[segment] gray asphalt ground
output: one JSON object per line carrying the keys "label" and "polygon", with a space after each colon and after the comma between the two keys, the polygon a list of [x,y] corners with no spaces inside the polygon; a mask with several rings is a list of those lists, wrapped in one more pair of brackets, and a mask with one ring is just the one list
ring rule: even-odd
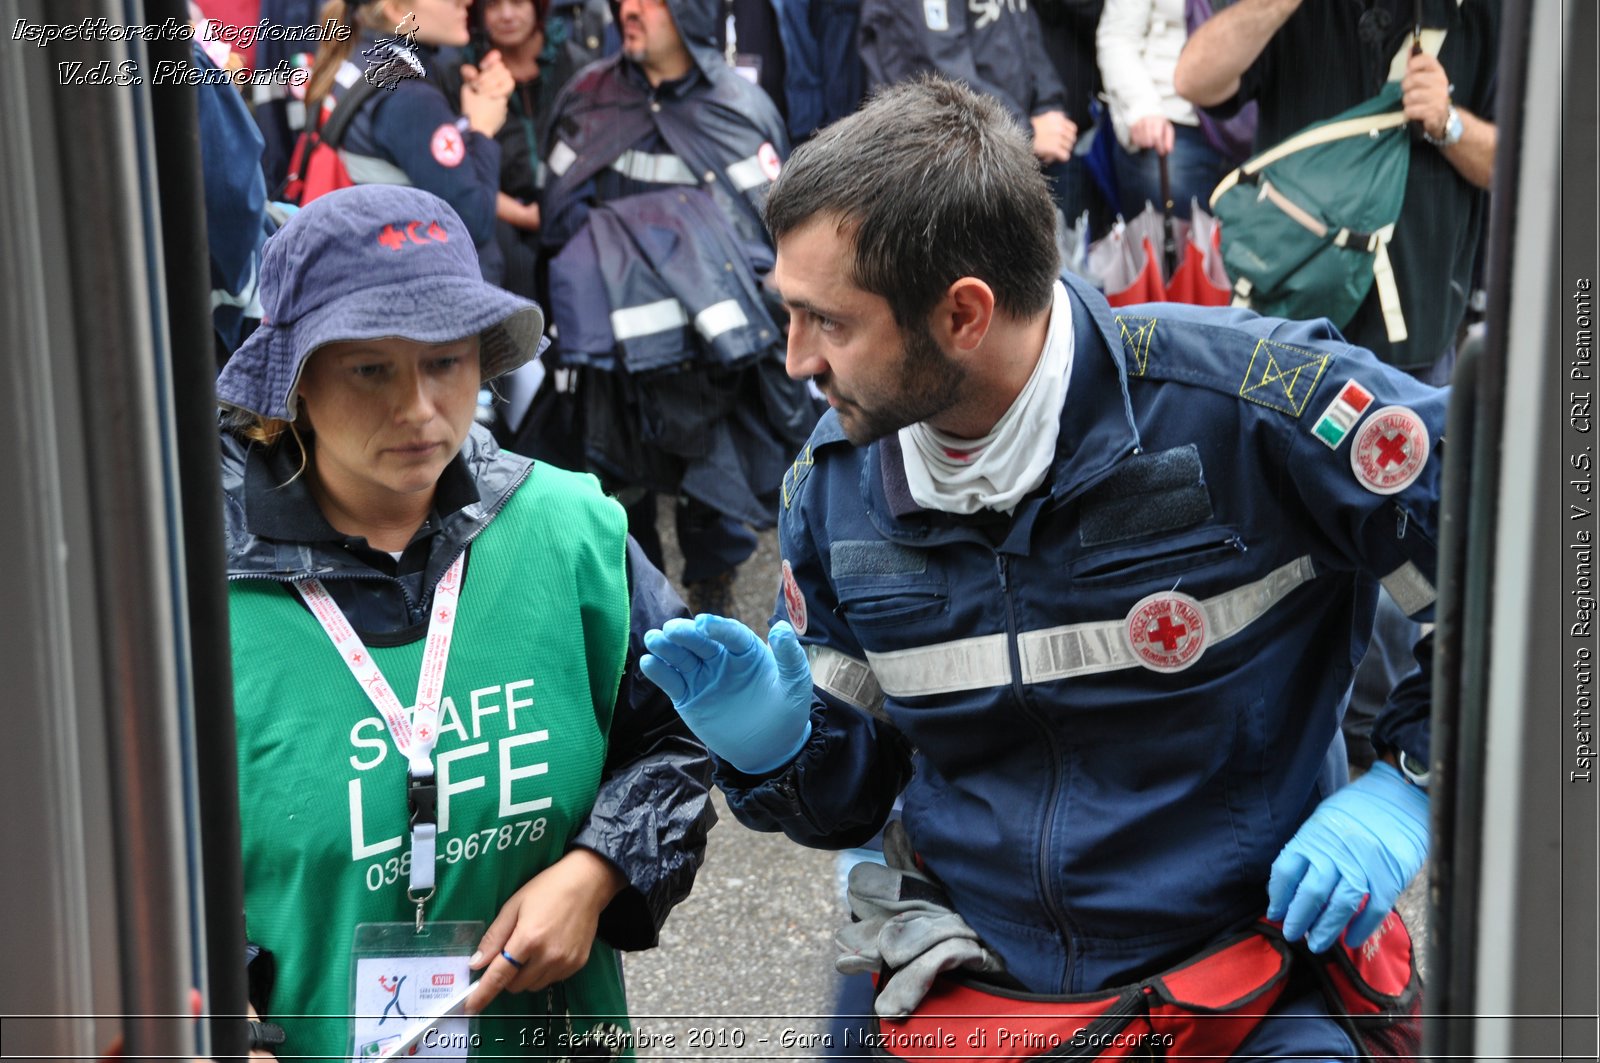
{"label": "gray asphalt ground", "polygon": [[[827,1039],[839,978],[833,971],[833,932],[847,917],[835,880],[835,854],[805,849],[784,837],[750,831],[735,821],[718,791],[716,801],[721,820],[710,836],[707,861],[689,898],[675,910],[665,926],[659,948],[624,957],[629,998],[640,1060],[817,1058],[848,1053],[827,1051]],[[734,592],[738,617],[764,636],[775,597],[780,566],[775,532],[762,533],[757,553],[741,568]],[[1426,891],[1421,876],[1400,899],[1399,907],[1416,943],[1425,940]],[[671,576],[681,570],[668,505],[662,505],[661,531]],[[1426,954],[1418,957],[1426,983]]]}
{"label": "gray asphalt ground", "polygon": [[[715,795],[720,821],[710,836],[707,859],[690,897],[668,919],[658,948],[624,957],[629,999],[641,1059],[749,1058],[814,1058],[813,1049],[784,1046],[784,1040],[819,1043],[833,1008],[838,976],[833,972],[833,932],[847,917],[834,880],[834,853],[806,849],[779,835],[754,832],[735,822],[719,790]],[[775,597],[780,566],[775,532],[762,533],[757,552],[741,569],[734,589],[737,617],[764,636]],[[680,567],[669,505],[662,504],[661,532],[670,575],[676,580]]]}

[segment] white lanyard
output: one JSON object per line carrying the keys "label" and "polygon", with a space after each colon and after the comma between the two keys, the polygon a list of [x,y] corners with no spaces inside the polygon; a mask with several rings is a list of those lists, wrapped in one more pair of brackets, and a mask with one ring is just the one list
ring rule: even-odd
{"label": "white lanyard", "polygon": [[316,578],[295,581],[295,587],[365,693],[384,718],[397,751],[408,760],[407,800],[411,815],[411,849],[409,898],[416,904],[418,929],[422,924],[423,904],[433,893],[435,878],[437,829],[432,752],[437,741],[442,686],[452,641],[465,557],[464,551],[449,567],[435,589],[413,709],[409,714],[339,606]]}

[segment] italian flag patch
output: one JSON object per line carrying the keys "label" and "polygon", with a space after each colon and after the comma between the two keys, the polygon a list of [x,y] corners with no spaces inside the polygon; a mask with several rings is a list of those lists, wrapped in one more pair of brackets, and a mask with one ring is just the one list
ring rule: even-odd
{"label": "italian flag patch", "polygon": [[1373,395],[1352,378],[1345,382],[1334,399],[1323,412],[1313,427],[1312,433],[1331,449],[1337,449],[1373,401]]}

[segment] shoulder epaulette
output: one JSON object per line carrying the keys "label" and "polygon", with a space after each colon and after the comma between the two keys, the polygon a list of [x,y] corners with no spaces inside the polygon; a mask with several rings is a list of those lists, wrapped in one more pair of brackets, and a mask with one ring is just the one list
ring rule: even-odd
{"label": "shoulder epaulette", "polygon": [[[1267,337],[1254,330],[1203,320],[1206,311],[1178,310],[1153,316],[1144,313],[1114,314],[1130,381],[1143,378],[1182,382],[1225,393],[1296,418],[1303,416],[1313,393],[1337,356],[1336,335],[1325,324],[1297,323],[1296,330],[1306,335]],[[1263,323],[1267,320],[1245,314],[1244,320]]]}
{"label": "shoulder epaulette", "polygon": [[797,496],[800,488],[814,465],[816,453],[830,446],[849,443],[836,414],[830,409],[819,421],[812,434],[784,476],[781,490],[783,507],[787,509],[791,507]]}

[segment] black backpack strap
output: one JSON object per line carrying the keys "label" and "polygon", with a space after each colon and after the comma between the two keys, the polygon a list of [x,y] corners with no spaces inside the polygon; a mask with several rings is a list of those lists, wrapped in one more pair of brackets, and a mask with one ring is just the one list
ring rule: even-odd
{"label": "black backpack strap", "polygon": [[[363,76],[337,103],[327,121],[323,123],[323,108],[320,101],[315,107],[311,124],[299,134],[299,141],[304,144],[302,151],[297,143],[301,169],[306,167],[317,147],[323,143],[337,150],[350,124],[365,102],[382,86],[371,83]],[[272,200],[283,200],[289,184],[300,177],[301,173],[291,170],[272,194]]]}
{"label": "black backpack strap", "polygon": [[363,77],[338,100],[331,116],[318,132],[321,142],[335,148],[340,146],[348,127],[367,99],[383,87]]}

